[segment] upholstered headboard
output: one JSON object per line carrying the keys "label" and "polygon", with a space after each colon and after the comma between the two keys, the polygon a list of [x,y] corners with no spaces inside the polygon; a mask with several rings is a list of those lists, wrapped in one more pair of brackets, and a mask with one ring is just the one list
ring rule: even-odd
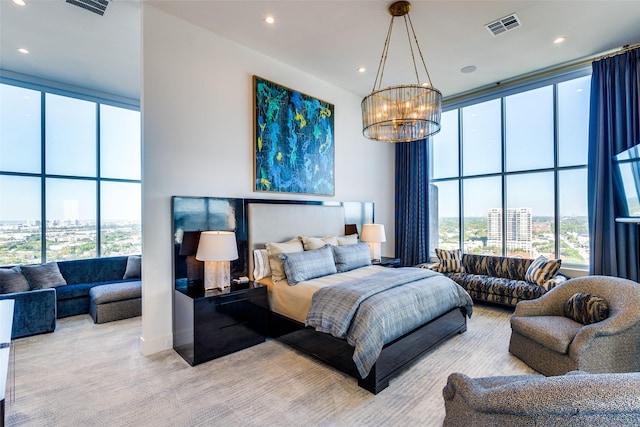
{"label": "upholstered headboard", "polygon": [[301,235],[322,237],[328,235],[343,235],[345,228],[345,210],[344,206],[329,205],[275,204],[250,203],[247,210],[248,214],[248,245],[249,277],[253,279],[253,249],[264,249],[267,242],[283,242]]}

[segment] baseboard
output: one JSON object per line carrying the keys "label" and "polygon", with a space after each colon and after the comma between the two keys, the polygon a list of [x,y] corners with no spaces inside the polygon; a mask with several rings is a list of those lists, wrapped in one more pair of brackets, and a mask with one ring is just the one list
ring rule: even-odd
{"label": "baseboard", "polygon": [[173,342],[172,335],[167,335],[169,336],[160,337],[150,340],[148,340],[141,336],[140,339],[140,351],[143,356],[149,356],[153,354],[173,348]]}

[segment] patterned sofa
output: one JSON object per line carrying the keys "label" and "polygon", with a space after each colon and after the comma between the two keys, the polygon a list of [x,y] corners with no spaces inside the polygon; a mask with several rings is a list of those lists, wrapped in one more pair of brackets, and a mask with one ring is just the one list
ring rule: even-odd
{"label": "patterned sofa", "polygon": [[557,272],[552,278],[540,284],[526,280],[527,272],[534,260],[532,259],[470,254],[462,254],[462,268],[457,271],[442,271],[440,264],[430,265],[423,265],[423,267],[442,272],[464,288],[474,300],[495,303],[514,307],[519,301],[536,299],[568,278],[562,274]]}

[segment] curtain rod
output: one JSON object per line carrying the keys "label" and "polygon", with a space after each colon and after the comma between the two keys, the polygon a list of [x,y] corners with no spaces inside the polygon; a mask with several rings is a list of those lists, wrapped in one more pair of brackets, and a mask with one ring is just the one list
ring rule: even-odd
{"label": "curtain rod", "polygon": [[616,56],[618,55],[637,48],[640,48],[640,43],[636,43],[636,44],[622,46],[622,47],[614,52],[606,54],[602,54],[599,56],[593,59],[593,62],[604,59]]}
{"label": "curtain rod", "polygon": [[512,78],[500,81],[478,88],[443,98],[443,104],[455,104],[462,103],[470,99],[489,94],[499,89],[500,90],[556,75],[573,71],[586,67],[593,62],[620,54],[636,48],[640,48],[640,43],[634,43],[625,45],[619,48],[571,61],[562,64]]}

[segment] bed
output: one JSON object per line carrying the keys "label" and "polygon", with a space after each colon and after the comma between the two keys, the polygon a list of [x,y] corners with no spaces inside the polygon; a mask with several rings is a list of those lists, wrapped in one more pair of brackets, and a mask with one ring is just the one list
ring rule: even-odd
{"label": "bed", "polygon": [[[472,303],[467,293],[451,280],[439,274],[416,268],[391,269],[378,266],[367,265],[340,272],[302,280],[292,286],[289,277],[273,280],[277,276],[261,278],[257,280],[268,287],[270,309],[269,328],[270,334],[286,344],[356,378],[361,387],[375,394],[388,387],[390,380],[417,359],[443,341],[466,330],[466,318],[471,315]],[[247,210],[249,275],[254,280],[254,251],[263,250],[268,243],[293,241],[299,236],[342,236],[345,229],[345,215],[343,206],[294,205],[257,203],[249,203]],[[418,305],[433,298],[423,293],[440,287],[446,288],[449,294],[438,303],[410,310],[416,313],[408,323],[391,331],[384,331],[385,336],[368,339],[376,323],[370,319],[378,319],[377,308],[363,308],[366,303],[388,305],[390,312],[397,312],[404,302],[392,303],[391,294],[420,293]],[[323,313],[326,294],[338,291],[346,292],[340,301],[353,297],[360,308],[355,312],[353,323],[348,329],[344,328],[345,323],[325,325],[321,324],[324,318],[336,319]],[[370,354],[359,356],[361,343],[374,340],[380,347],[372,361]],[[351,295],[352,289],[360,287],[365,294],[372,287],[380,287],[378,294],[361,296]],[[354,330],[364,331],[365,338],[350,335]],[[333,336],[332,328],[342,330]],[[349,251],[358,251],[355,244]]]}

